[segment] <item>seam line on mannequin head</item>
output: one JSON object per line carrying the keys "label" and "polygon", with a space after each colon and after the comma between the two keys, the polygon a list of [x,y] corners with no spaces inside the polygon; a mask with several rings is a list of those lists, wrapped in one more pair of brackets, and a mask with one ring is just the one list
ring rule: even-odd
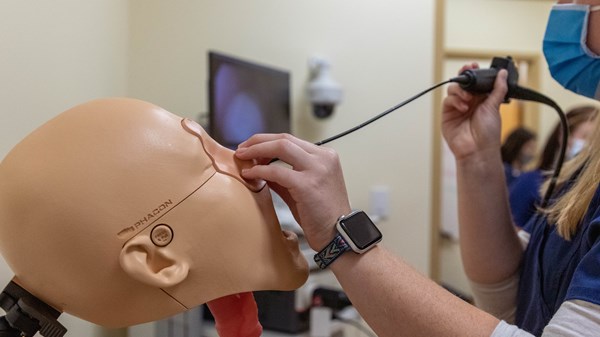
{"label": "seam line on mannequin head", "polygon": [[164,289],[162,288],[159,289],[172,299],[184,308],[186,309],[184,310],[189,310],[189,308],[188,308],[182,303],[175,298]]}
{"label": "seam line on mannequin head", "polygon": [[142,232],[147,228],[151,226],[166,215],[172,211],[177,208],[177,206],[186,201],[189,197],[195,193],[207,183],[217,172],[215,169],[206,180],[199,186],[169,209],[167,210],[158,217],[151,222],[144,226],[135,227],[133,225],[123,229],[116,235],[120,238],[122,238],[127,234],[136,233],[124,241],[123,246],[130,240]]}

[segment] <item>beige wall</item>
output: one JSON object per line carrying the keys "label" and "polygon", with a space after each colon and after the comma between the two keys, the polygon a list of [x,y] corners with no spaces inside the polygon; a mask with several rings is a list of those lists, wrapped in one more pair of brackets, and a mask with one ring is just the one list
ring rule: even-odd
{"label": "beige wall", "polygon": [[[129,94],[161,105],[172,112],[193,117],[207,109],[207,49],[213,49],[290,70],[292,74],[294,132],[309,141],[317,141],[361,122],[432,84],[434,1],[380,1],[376,3],[355,0],[257,1],[182,1],[132,0],[130,13],[132,41],[129,87]],[[331,144],[340,153],[353,207],[367,209],[369,189],[374,185],[388,185],[391,191],[392,211],[388,220],[381,223],[385,244],[425,273],[429,269],[431,133],[432,114],[431,97],[426,97],[364,130]],[[319,121],[313,118],[306,100],[305,89],[308,73],[307,60],[314,54],[324,55],[331,60],[333,74],[344,88],[344,100],[330,120]]]}
{"label": "beige wall", "polygon": [[[73,105],[97,97],[125,95],[126,83],[128,33],[127,20],[128,3],[121,0],[56,0],[52,1],[0,0],[0,159],[4,156],[18,141],[40,124]],[[64,314],[59,320],[69,328],[69,336],[116,336],[116,332],[109,332]],[[4,287],[13,275],[3,261],[0,261],[0,287]]]}

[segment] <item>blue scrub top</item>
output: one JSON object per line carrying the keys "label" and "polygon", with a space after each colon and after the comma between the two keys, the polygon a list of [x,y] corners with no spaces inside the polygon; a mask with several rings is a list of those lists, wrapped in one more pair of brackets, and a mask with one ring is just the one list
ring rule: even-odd
{"label": "blue scrub top", "polygon": [[513,220],[518,227],[524,227],[532,216],[537,212],[537,208],[541,202],[540,189],[544,181],[544,177],[541,170],[537,169],[522,174],[513,182],[509,189],[509,199]]}
{"label": "blue scrub top", "polygon": [[530,241],[523,257],[517,304],[516,323],[519,327],[537,336],[541,335],[542,331],[565,300],[582,300],[600,305],[600,190],[597,189],[586,214],[572,240],[567,241],[558,235],[555,226],[549,226],[544,216],[533,216],[523,229],[531,233]]}
{"label": "blue scrub top", "polygon": [[507,163],[503,163],[503,165],[505,176],[506,183],[509,188],[512,184],[520,174],[520,171],[513,169],[512,166]]}

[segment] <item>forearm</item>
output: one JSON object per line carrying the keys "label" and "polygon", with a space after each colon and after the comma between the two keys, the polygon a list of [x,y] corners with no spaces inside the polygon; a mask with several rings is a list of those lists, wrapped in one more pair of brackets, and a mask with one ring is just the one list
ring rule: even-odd
{"label": "forearm", "polygon": [[[511,277],[496,284],[479,284],[475,282],[470,282],[474,302],[477,307],[491,314],[497,318],[512,323],[515,321],[520,273],[518,272]],[[527,247],[531,235],[523,230],[519,230],[518,234],[523,250]]]}
{"label": "forearm", "polygon": [[479,283],[497,283],[510,277],[518,270],[522,254],[520,243],[512,222],[509,208],[506,184],[499,151],[491,149],[485,152],[457,161],[458,209],[459,213],[461,254],[466,274],[473,281]]}
{"label": "forearm", "polygon": [[377,247],[363,255],[346,253],[330,266],[350,299],[366,321],[380,337],[419,336],[459,336],[463,337],[476,336],[489,337],[499,321],[492,316],[459,299],[420,274],[400,259],[381,247]]}

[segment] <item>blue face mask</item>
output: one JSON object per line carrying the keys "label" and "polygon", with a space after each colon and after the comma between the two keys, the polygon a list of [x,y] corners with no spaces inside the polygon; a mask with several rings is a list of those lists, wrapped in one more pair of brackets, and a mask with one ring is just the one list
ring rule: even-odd
{"label": "blue face mask", "polygon": [[600,100],[600,56],[589,50],[586,43],[587,37],[588,21],[590,12],[600,9],[596,6],[569,4],[560,4],[554,6],[551,12],[544,39],[543,48],[545,57],[552,75],[563,87],[576,93],[582,95]]}

